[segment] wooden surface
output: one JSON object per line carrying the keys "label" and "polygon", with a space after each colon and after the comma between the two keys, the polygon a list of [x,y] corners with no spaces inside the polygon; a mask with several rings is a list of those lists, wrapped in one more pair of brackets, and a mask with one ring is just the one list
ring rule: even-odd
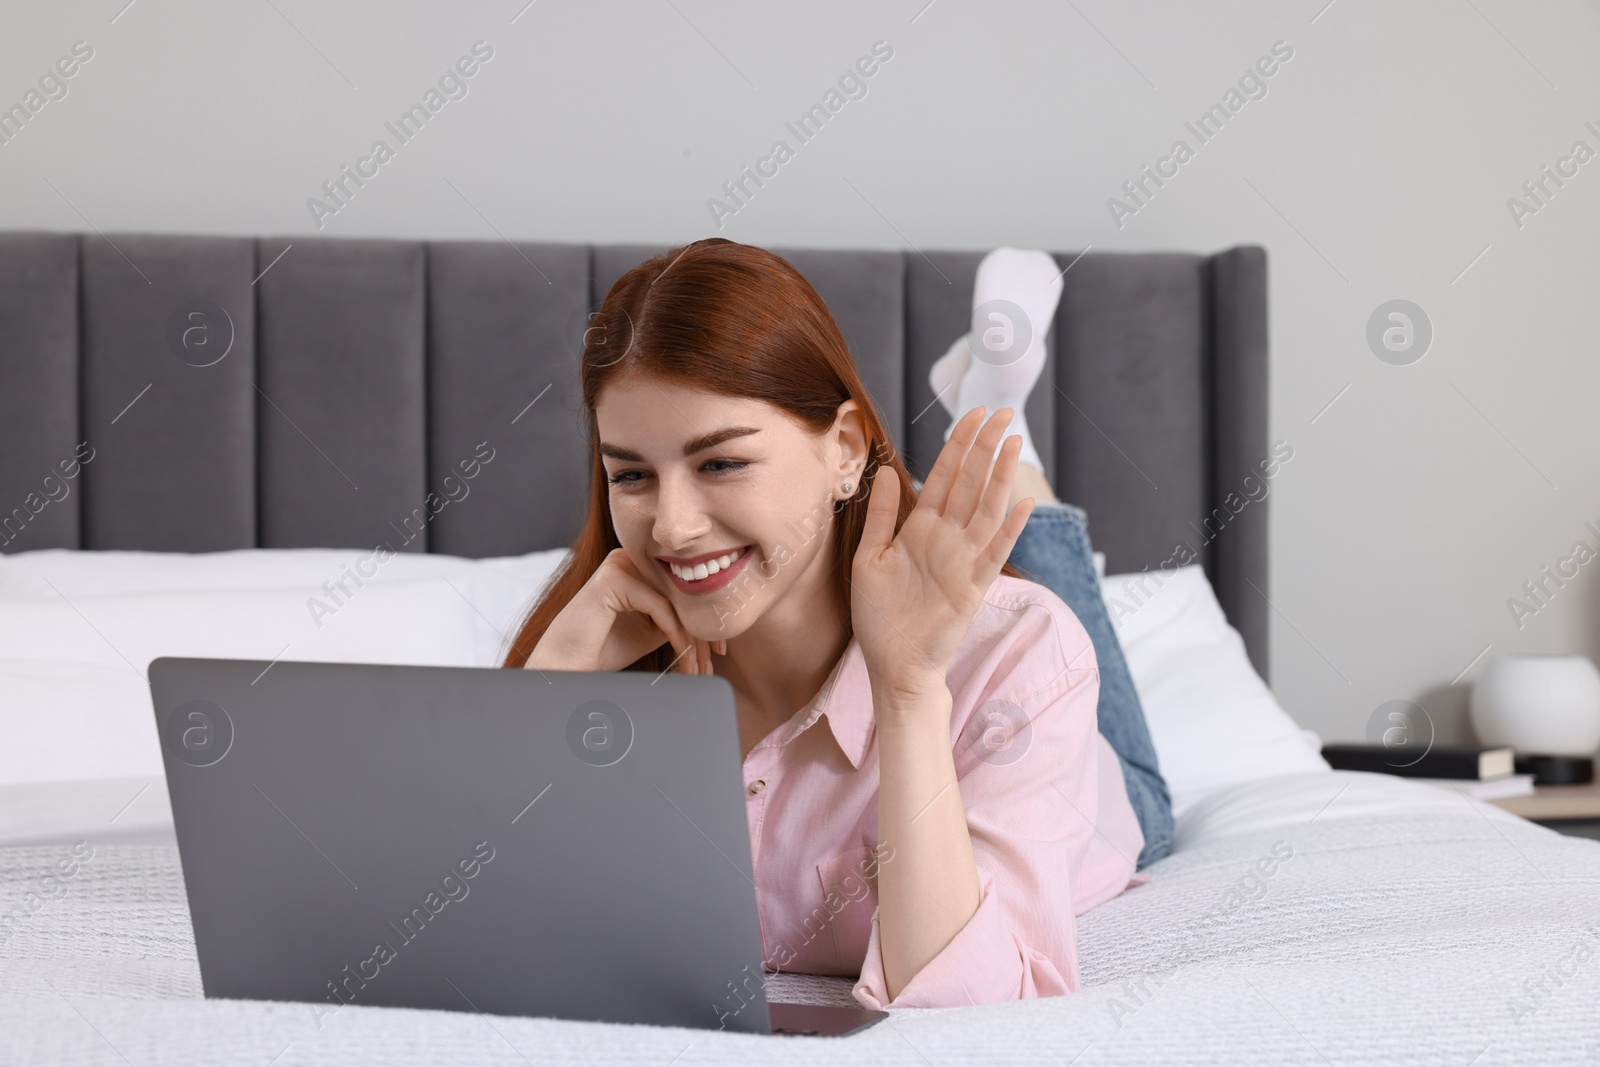
{"label": "wooden surface", "polygon": [[1515,814],[1530,819],[1600,818],[1600,781],[1580,785],[1558,786],[1539,786],[1532,795],[1502,798],[1489,801]]}

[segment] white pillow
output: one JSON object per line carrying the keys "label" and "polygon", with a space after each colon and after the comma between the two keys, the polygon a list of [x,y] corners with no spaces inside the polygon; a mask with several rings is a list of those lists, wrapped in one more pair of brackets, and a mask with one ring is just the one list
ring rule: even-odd
{"label": "white pillow", "polygon": [[1277,775],[1331,769],[1320,753],[1321,738],[1313,731],[1297,726],[1250,664],[1241,636],[1228,624],[1201,565],[1193,564],[1174,570],[1105,576],[1100,586],[1145,714],[1162,773],[1168,784],[1175,818],[1213,789]]}
{"label": "white pillow", "polygon": [[0,654],[23,659],[63,660],[143,671],[154,657],[167,655],[450,665],[476,665],[487,624],[448,580],[370,585],[335,605],[320,589],[229,589],[60,598],[0,600]]}
{"label": "white pillow", "polygon": [[[496,651],[505,652],[523,618],[566,557],[566,549],[542,550],[520,556],[474,559],[441,554],[378,552],[360,549],[246,549],[206,553],[48,549],[0,556],[0,608],[11,598],[57,601],[63,596],[73,603],[86,596],[228,590],[296,588],[329,601],[379,585],[446,579],[475,607],[494,636],[481,629],[478,636],[484,643],[479,662],[490,663]],[[335,593],[320,592],[326,584],[335,586]]]}
{"label": "white pillow", "polygon": [[35,781],[139,776],[160,781],[164,775],[149,687],[143,676],[119,661],[116,667],[94,662],[8,658],[0,659],[0,731],[6,739],[0,746],[0,785]]}
{"label": "white pillow", "polygon": [[327,614],[313,614],[313,603],[329,604],[321,589],[246,589],[42,598],[0,599],[0,764],[0,782],[162,774],[153,713],[145,672],[151,659],[164,655],[330,662],[357,662],[490,667],[502,639],[458,587],[468,580],[370,583]]}
{"label": "white pillow", "polygon": [[250,549],[203,553],[45,549],[0,556],[0,599],[15,597],[57,598],[58,594],[68,596],[248,588],[306,588],[344,580],[349,589],[374,582],[415,581],[482,573],[498,575],[518,584],[541,583],[551,575],[565,556],[565,549],[545,550],[517,556],[476,559],[432,553],[397,553],[360,549]]}

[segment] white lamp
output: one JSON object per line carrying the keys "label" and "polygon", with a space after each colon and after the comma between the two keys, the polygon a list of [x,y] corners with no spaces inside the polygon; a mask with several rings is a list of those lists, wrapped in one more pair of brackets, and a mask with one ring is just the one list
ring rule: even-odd
{"label": "white lamp", "polygon": [[1472,690],[1469,715],[1481,745],[1513,747],[1518,753],[1591,756],[1600,748],[1600,672],[1589,658],[1579,655],[1527,655],[1502,656],[1490,662]]}

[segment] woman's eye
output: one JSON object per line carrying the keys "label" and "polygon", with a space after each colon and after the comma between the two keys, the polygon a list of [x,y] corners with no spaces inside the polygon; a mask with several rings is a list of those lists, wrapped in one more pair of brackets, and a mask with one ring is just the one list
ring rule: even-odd
{"label": "woman's eye", "polygon": [[[715,474],[729,473],[743,469],[749,465],[749,461],[738,461],[726,459],[712,459],[703,465],[702,470]],[[609,484],[613,486],[638,484],[645,477],[647,472],[627,470],[608,477]]]}

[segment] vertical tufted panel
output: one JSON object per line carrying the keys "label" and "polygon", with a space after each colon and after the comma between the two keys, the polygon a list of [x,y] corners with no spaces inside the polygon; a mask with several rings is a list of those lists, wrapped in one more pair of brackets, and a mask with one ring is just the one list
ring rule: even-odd
{"label": "vertical tufted panel", "polygon": [[154,235],[116,235],[115,246],[96,235],[83,237],[83,436],[96,450],[84,473],[84,548],[198,552],[248,547],[255,543],[256,503],[254,491],[255,411],[252,383],[255,372],[255,323],[251,281],[255,274],[253,242],[248,239]]}
{"label": "vertical tufted panel", "polygon": [[[276,240],[120,234],[92,236],[0,233],[0,552],[59,547],[201,551],[251,547],[390,547],[473,556],[514,554],[568,544],[583,517],[587,465],[575,366],[585,310],[598,304],[619,276],[667,247],[302,239]],[[1093,539],[1113,572],[1159,568],[1182,545],[1201,561],[1260,673],[1267,673],[1267,499],[1219,514],[1268,452],[1266,254],[1251,246],[1216,254],[1055,254],[1065,274],[1062,302],[1047,339],[1053,354],[1026,412],[1057,493],[1088,511]],[[940,449],[949,418],[926,381],[930,367],[969,326],[977,252],[885,252],[779,249],[825,299],[914,475],[924,475]],[[95,451],[74,482],[44,481],[86,439]]]}
{"label": "vertical tufted panel", "polygon": [[[291,249],[260,279],[259,467],[262,547],[372,547],[384,542],[394,551],[427,552],[432,515],[427,480],[424,339],[425,246],[420,242],[296,238]],[[261,240],[257,257],[263,267],[274,261],[287,241]]]}
{"label": "vertical tufted panel", "polygon": [[531,546],[570,544],[582,524],[587,497],[587,448],[582,434],[577,371],[583,316],[589,306],[590,251],[585,245],[432,242],[428,254],[428,313],[429,487],[448,501],[432,523],[431,551],[474,557],[519,554]]}
{"label": "vertical tufted panel", "polygon": [[1254,667],[1264,679],[1268,678],[1269,605],[1265,598],[1268,557],[1267,492],[1259,464],[1269,459],[1268,295],[1265,250],[1258,247],[1241,247],[1221,253],[1210,259],[1212,298],[1212,359],[1213,405],[1208,417],[1215,443],[1214,488],[1211,509],[1222,508],[1229,518],[1216,538],[1210,575],[1222,608],[1244,639]]}
{"label": "vertical tufted panel", "polygon": [[821,296],[839,327],[886,427],[898,447],[905,448],[905,413],[904,258],[899,252],[772,249],[791,263]]}
{"label": "vertical tufted panel", "polygon": [[[907,432],[905,442],[907,463],[914,477],[925,478],[944,443],[944,432],[952,420],[927,380],[932,366],[969,327],[974,279],[981,253],[932,251],[924,255],[910,254],[906,258],[906,358]],[[944,400],[952,399],[948,391]]]}
{"label": "vertical tufted panel", "polygon": [[1090,254],[1067,273],[1056,321],[1057,354],[1056,492],[1088,511],[1093,544],[1106,554],[1108,574],[1158,567],[1185,543],[1205,562],[1209,553],[1194,524],[1204,512],[1210,493],[1210,457],[1206,266],[1203,257],[1180,254]]}
{"label": "vertical tufted panel", "polygon": [[0,553],[40,549],[81,547],[80,506],[83,498],[81,468],[77,463],[79,437],[79,238],[75,235],[36,233],[0,233]]}

